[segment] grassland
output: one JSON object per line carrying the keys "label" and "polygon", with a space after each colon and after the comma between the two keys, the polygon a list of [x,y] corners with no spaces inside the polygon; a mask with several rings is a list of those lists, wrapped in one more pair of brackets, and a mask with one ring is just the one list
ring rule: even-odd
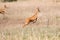
{"label": "grassland", "polygon": [[[0,40],[60,40],[60,3],[56,3],[48,2],[50,3],[46,2],[48,3],[40,2],[33,2],[35,3],[31,2],[13,2],[11,3],[12,2],[8,3],[0,3],[0,7],[4,7],[2,6],[5,4],[9,7],[6,9],[7,13],[5,16],[5,18],[1,13],[0,16]],[[35,23],[31,23],[24,28],[22,28],[22,26],[24,23],[24,19],[28,17],[29,17],[34,14],[33,11],[38,5],[41,11],[38,15],[38,21]],[[41,16],[40,17],[40,15],[41,15]],[[6,19],[3,19],[4,18]]]}

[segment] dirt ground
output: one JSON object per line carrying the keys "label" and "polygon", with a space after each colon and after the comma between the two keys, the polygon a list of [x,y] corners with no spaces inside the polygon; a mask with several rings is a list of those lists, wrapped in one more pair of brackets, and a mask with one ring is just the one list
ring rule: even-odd
{"label": "dirt ground", "polygon": [[[60,40],[60,3],[51,3],[53,2],[48,3],[38,2],[40,1],[36,2],[13,2],[7,3],[9,2],[5,3],[0,3],[0,7],[3,7],[4,4],[6,4],[8,8],[6,8],[7,13],[6,13],[4,17],[1,13],[0,16],[0,40]],[[22,28],[23,23],[24,25],[25,18],[27,18],[33,15],[34,13],[33,12],[36,7],[40,7],[39,8],[41,12],[39,13],[38,14],[38,21],[37,19],[36,23],[32,23],[28,24],[25,28]],[[3,20],[3,18],[4,18],[4,19]]]}

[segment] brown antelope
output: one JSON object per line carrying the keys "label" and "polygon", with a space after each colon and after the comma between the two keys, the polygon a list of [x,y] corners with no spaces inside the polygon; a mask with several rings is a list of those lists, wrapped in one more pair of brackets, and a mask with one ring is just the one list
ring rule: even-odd
{"label": "brown antelope", "polygon": [[0,8],[0,14],[5,14],[5,10],[6,11],[5,9],[8,7],[5,5],[4,4],[4,8]]}
{"label": "brown antelope", "polygon": [[36,8],[34,12],[35,14],[34,15],[30,17],[25,19],[25,25],[24,23],[23,28],[28,24],[31,22],[35,23],[37,21],[38,13],[39,12],[40,12],[39,8]]}
{"label": "brown antelope", "polygon": [[5,4],[4,7],[0,8],[0,15],[1,13],[4,17],[6,13],[6,10],[7,6]]}

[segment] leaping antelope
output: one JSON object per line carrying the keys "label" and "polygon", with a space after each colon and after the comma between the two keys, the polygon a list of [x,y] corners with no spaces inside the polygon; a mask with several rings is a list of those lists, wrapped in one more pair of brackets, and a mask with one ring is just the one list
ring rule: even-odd
{"label": "leaping antelope", "polygon": [[34,15],[30,17],[25,19],[25,25],[24,23],[23,28],[31,22],[35,23],[37,21],[38,13],[40,12],[39,8],[36,8],[34,12],[35,14]]}

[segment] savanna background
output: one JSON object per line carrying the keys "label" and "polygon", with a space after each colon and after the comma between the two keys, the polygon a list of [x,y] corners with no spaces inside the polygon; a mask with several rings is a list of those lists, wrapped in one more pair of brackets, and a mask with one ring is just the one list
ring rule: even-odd
{"label": "savanna background", "polygon": [[[0,8],[3,8],[4,5],[7,5],[6,12],[5,16],[1,14],[0,15],[0,40],[60,40],[60,0],[0,0]],[[37,19],[36,23],[32,23],[32,22],[29,24],[24,28],[21,26],[24,24],[25,18],[27,18],[33,15],[34,13],[33,12],[36,7],[39,7],[40,11],[40,13],[38,13],[38,21]]]}

